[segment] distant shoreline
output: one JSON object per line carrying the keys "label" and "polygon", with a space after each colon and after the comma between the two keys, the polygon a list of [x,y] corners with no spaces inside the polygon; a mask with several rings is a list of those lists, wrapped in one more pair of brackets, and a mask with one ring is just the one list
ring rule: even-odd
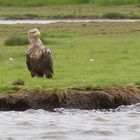
{"label": "distant shoreline", "polygon": [[140,19],[140,9],[138,5],[129,5],[111,6],[106,6],[80,5],[62,5],[60,6],[53,6],[35,7],[0,7],[1,11],[0,12],[0,19],[5,20],[13,20],[18,19],[16,20],[35,19]]}

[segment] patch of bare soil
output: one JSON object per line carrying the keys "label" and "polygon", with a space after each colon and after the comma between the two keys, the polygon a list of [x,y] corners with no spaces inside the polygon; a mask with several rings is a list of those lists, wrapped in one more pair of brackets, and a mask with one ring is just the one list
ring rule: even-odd
{"label": "patch of bare soil", "polygon": [[0,98],[0,111],[12,111],[10,110],[23,111],[29,109],[37,109],[52,110],[55,108],[63,107],[64,108],[85,109],[109,109],[116,108],[121,105],[127,105],[134,104],[140,101],[140,89],[138,86],[134,86],[130,85],[132,86],[124,86],[126,87],[120,86],[90,89],[86,88],[77,89],[79,88],[68,89],[64,91],[59,92],[55,91],[51,91],[43,89],[39,89],[30,91],[21,91],[18,93],[10,95],[2,96]]}

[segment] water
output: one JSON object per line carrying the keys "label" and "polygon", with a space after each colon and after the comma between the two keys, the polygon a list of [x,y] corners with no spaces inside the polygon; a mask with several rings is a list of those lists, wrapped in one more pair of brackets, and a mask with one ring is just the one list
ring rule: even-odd
{"label": "water", "polygon": [[140,104],[125,107],[123,106],[115,110],[106,111],[86,110],[77,110],[71,109],[73,110],[63,109],[57,109],[56,108],[54,112],[50,112],[42,110],[28,110],[24,112],[17,112],[13,111],[7,112],[0,112],[0,140],[140,140]]}
{"label": "water", "polygon": [[85,23],[90,22],[99,22],[97,23],[106,22],[112,22],[110,23],[115,22],[140,22],[140,19],[66,19],[52,20],[54,19],[50,20],[40,20],[36,19],[38,20],[0,20],[0,24],[6,24],[4,25],[9,24],[48,24],[52,23],[65,22],[69,23],[74,22],[78,23],[79,22],[87,22]]}

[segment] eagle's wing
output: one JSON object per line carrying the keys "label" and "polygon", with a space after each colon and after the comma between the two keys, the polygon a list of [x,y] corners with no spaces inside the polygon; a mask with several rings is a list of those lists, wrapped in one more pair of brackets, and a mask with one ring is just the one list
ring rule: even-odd
{"label": "eagle's wing", "polygon": [[26,64],[29,71],[33,70],[32,69],[31,65],[29,59],[30,61],[28,53],[26,53]]}
{"label": "eagle's wing", "polygon": [[45,69],[45,73],[46,77],[51,78],[54,73],[53,68],[53,60],[51,50],[47,48],[43,48],[43,50],[42,48],[43,52],[41,56],[41,60],[44,68]]}
{"label": "eagle's wing", "polygon": [[32,77],[36,76],[43,77],[44,75],[48,78],[52,78],[54,72],[53,71],[53,61],[52,54],[50,49],[43,47],[45,48],[38,47],[36,48],[32,48],[28,50],[27,49],[26,56],[26,62],[28,70],[31,72]]}

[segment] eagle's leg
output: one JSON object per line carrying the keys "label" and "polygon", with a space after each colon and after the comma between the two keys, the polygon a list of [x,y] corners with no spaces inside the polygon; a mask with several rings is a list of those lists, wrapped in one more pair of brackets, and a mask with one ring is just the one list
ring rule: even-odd
{"label": "eagle's leg", "polygon": [[34,77],[37,75],[33,72],[31,72],[31,76]]}
{"label": "eagle's leg", "polygon": [[43,77],[43,75],[39,75],[36,77]]}
{"label": "eagle's leg", "polygon": [[52,72],[50,72],[46,71],[44,74],[46,78],[52,78]]}
{"label": "eagle's leg", "polygon": [[41,73],[37,73],[31,72],[31,76],[34,77],[43,77],[43,74]]}
{"label": "eagle's leg", "polygon": [[43,77],[43,73],[41,72],[40,71],[37,75],[37,77]]}

